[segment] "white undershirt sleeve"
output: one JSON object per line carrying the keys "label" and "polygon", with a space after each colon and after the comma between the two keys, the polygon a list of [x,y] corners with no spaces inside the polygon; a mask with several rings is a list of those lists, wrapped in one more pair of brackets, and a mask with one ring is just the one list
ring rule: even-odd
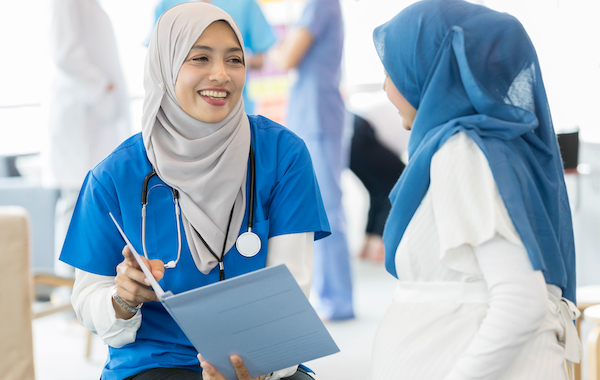
{"label": "white undershirt sleeve", "polygon": [[548,294],[543,274],[533,269],[526,250],[521,246],[512,243],[497,234],[494,238],[473,249],[489,290],[489,307],[478,331],[464,354],[460,357],[452,371],[443,380],[496,380],[512,362],[529,338],[540,326],[547,312]]}
{"label": "white undershirt sleeve", "polygon": [[80,323],[90,331],[97,334],[107,345],[118,348],[135,341],[136,335],[141,323],[141,312],[139,311],[131,318],[127,320],[117,319],[115,315],[115,311],[112,304],[112,295],[115,289],[115,278],[111,276],[103,276],[90,273],[76,269],[76,278],[71,299],[75,312]]}
{"label": "white undershirt sleeve", "polygon": [[[312,280],[313,258],[314,234],[313,232],[306,233],[290,234],[273,237],[269,239],[266,267],[282,264],[286,265],[296,280],[307,297],[309,297]],[[297,365],[274,372],[267,380],[276,380],[293,375],[297,369]]]}
{"label": "white undershirt sleeve", "polygon": [[312,282],[313,262],[314,232],[302,233],[275,236],[270,238],[268,244],[267,260],[266,267],[275,266],[281,264],[286,264],[291,273],[307,297],[309,297]]}

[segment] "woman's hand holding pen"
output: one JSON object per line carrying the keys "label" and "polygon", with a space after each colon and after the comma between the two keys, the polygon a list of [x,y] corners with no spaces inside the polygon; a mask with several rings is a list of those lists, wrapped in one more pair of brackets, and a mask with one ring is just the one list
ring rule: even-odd
{"label": "woman's hand holding pen", "polygon": [[[236,355],[230,355],[230,361],[235,370],[238,380],[264,380],[267,375],[263,375],[252,379],[249,373],[240,356]],[[198,358],[201,364],[202,370],[203,380],[227,380],[222,374],[211,365],[205,361],[201,354],[198,354]]]}
{"label": "woman's hand holding pen", "polygon": [[[124,259],[117,267],[117,275],[115,279],[117,295],[128,305],[133,308],[142,303],[152,301],[158,301],[155,293],[146,278],[129,247],[125,246],[122,252]],[[161,280],[164,274],[164,263],[160,260],[149,260],[142,256],[141,258],[150,270],[157,281]],[[129,319],[136,313],[122,308],[113,298],[113,305],[117,318],[122,319]]]}

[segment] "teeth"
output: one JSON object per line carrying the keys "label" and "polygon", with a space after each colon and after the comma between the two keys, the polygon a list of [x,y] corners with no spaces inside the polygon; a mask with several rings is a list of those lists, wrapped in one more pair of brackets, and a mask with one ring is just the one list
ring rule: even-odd
{"label": "teeth", "polygon": [[203,90],[199,92],[201,96],[207,96],[213,98],[224,98],[227,96],[227,92],[223,91],[222,91]]}

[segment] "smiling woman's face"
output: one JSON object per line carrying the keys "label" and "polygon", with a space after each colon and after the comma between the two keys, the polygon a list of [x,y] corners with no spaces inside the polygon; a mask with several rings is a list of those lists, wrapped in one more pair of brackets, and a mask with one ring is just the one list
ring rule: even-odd
{"label": "smiling woman's face", "polygon": [[232,111],[242,95],[246,74],[243,51],[234,32],[227,22],[217,21],[207,27],[195,43],[185,59],[179,71],[175,85],[175,94],[182,109],[189,115],[202,122],[215,123],[222,121]]}
{"label": "smiling woman's face", "polygon": [[411,130],[417,111],[402,95],[398,90],[391,80],[387,74],[386,75],[383,88],[386,92],[388,97],[393,104],[398,110],[400,115],[402,118],[402,123],[403,127],[407,130]]}

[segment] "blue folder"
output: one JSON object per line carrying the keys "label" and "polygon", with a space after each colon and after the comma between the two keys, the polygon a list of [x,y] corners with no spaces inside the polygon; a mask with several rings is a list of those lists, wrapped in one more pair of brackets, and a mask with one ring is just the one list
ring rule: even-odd
{"label": "blue folder", "polygon": [[238,379],[228,357],[236,353],[242,358],[252,378],[338,352],[339,349],[285,264],[270,267],[174,295],[169,291],[165,292],[154,278],[112,215],[116,226],[146,275],[161,302],[201,355],[229,380]]}

